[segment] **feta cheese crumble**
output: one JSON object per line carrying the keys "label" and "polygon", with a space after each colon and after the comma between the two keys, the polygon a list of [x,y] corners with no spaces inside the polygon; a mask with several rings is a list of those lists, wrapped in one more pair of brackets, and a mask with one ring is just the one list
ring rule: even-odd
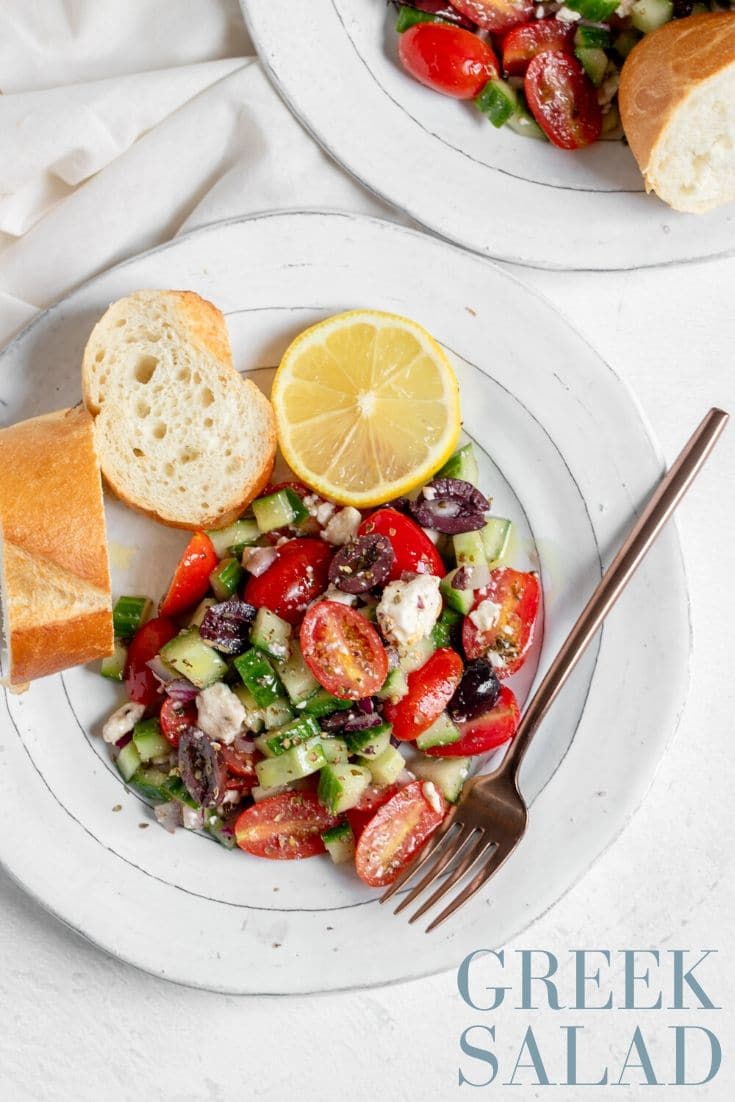
{"label": "feta cheese crumble", "polygon": [[137,703],[128,702],[112,713],[103,726],[102,731],[103,740],[108,743],[113,744],[126,735],[132,732],[136,724],[143,716],[145,712],[145,705]]}
{"label": "feta cheese crumble", "polygon": [[339,589],[331,583],[319,599],[332,601],[346,605],[350,607],[355,607],[357,603],[357,596],[343,591]]}
{"label": "feta cheese crumble", "polygon": [[227,744],[231,744],[243,727],[246,716],[245,708],[232,690],[222,682],[217,682],[199,693],[197,697],[198,727],[212,739]]}
{"label": "feta cheese crumble", "polygon": [[440,579],[434,575],[418,574],[408,580],[400,580],[389,583],[385,588],[376,610],[377,619],[384,636],[389,640],[403,646],[410,646],[429,634],[441,613],[442,601],[439,590]]}
{"label": "feta cheese crumble", "polygon": [[556,18],[561,21],[567,23],[574,23],[581,19],[581,14],[568,8],[564,5],[556,12]]}
{"label": "feta cheese crumble", "polygon": [[357,534],[357,530],[361,522],[361,513],[353,507],[349,506],[333,514],[321,534],[323,539],[334,545],[342,545],[346,543]]}
{"label": "feta cheese crumble", "polygon": [[484,599],[469,615],[470,621],[477,627],[479,631],[488,631],[497,624],[502,609],[501,605],[496,603],[489,599]]}

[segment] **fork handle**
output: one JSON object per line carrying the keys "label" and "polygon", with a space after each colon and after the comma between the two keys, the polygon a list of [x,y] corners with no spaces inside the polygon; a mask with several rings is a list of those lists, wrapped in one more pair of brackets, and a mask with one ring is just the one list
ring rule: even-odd
{"label": "fork handle", "polygon": [[516,774],[538,726],[607,614],[625,587],[652,544],[693,481],[728,421],[729,414],[714,407],[704,418],[656,489],[584,608],[525,710],[513,740],[499,769],[505,775]]}

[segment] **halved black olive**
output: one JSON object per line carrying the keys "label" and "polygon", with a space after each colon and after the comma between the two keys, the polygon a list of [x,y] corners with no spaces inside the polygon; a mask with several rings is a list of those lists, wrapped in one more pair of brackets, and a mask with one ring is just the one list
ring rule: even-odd
{"label": "halved black olive", "polygon": [[389,576],[395,557],[391,543],[385,535],[375,534],[357,536],[339,549],[332,560],[329,570],[329,580],[341,591],[352,594],[358,594],[366,592],[375,586],[383,584]]}
{"label": "halved black olive", "polygon": [[490,505],[486,497],[470,483],[462,479],[436,478],[428,485],[416,501],[410,503],[409,509],[412,518],[423,527],[430,528],[446,534],[457,534],[480,529],[484,526]]}
{"label": "halved black olive", "polygon": [[178,764],[182,781],[192,797],[201,807],[214,807],[220,802],[225,792],[226,772],[219,746],[215,745],[204,732],[195,727],[187,727],[181,735],[178,748]]}

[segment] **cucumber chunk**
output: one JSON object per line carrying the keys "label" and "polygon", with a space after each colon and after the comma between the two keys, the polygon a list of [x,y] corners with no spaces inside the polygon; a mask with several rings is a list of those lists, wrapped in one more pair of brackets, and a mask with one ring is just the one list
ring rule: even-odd
{"label": "cucumber chunk", "polygon": [[452,540],[458,569],[464,566],[472,567],[486,564],[487,559],[483,540],[479,531],[472,531],[453,536]]}
{"label": "cucumber chunk", "polygon": [[129,783],[142,797],[163,802],[169,802],[172,798],[167,786],[168,774],[161,770],[153,768],[145,768],[139,767],[131,777]]}
{"label": "cucumber chunk", "polygon": [[620,114],[616,103],[611,103],[607,112],[603,115],[602,122],[602,135],[604,136],[619,130],[621,123]]}
{"label": "cucumber chunk", "polygon": [[327,762],[333,764],[340,764],[347,763],[349,759],[349,752],[347,744],[344,739],[337,737],[331,737],[322,735],[321,740],[322,749]]}
{"label": "cucumber chunk", "polygon": [[454,609],[446,607],[443,610],[431,633],[431,639],[436,648],[442,648],[451,646],[453,630],[462,618],[461,614]]}
{"label": "cucumber chunk", "polygon": [[200,603],[195,610],[188,622],[188,627],[194,627],[199,628],[209,608],[213,606],[217,603],[215,599],[210,597],[205,597]]}
{"label": "cucumber chunk", "polygon": [[201,638],[197,628],[189,628],[172,639],[161,648],[161,657],[168,666],[190,680],[197,688],[202,689],[221,679],[227,671],[227,664],[221,656]]}
{"label": "cucumber chunk", "polygon": [[432,781],[450,803],[456,803],[461,794],[464,783],[469,774],[470,766],[470,758],[423,758],[412,761],[412,770],[420,779]]}
{"label": "cucumber chunk", "polygon": [[223,818],[212,811],[205,811],[204,815],[203,826],[206,833],[210,835],[221,845],[227,849],[231,849],[235,848],[236,842],[234,832],[231,827],[226,829]]}
{"label": "cucumber chunk", "polygon": [[323,769],[327,764],[318,737],[309,741],[293,747],[280,755],[257,762],[255,767],[261,788],[271,788],[284,785]]}
{"label": "cucumber chunk", "polygon": [[518,135],[531,138],[542,141],[548,141],[547,137],[541,128],[535,120],[528,109],[519,104],[517,111],[507,122],[507,126]]}
{"label": "cucumber chunk", "polygon": [[266,731],[269,731],[283,726],[288,723],[294,718],[292,710],[285,699],[280,698],[267,705],[263,711]]}
{"label": "cucumber chunk", "polygon": [[378,757],[366,762],[374,783],[380,786],[386,786],[394,783],[406,766],[403,756],[398,749],[391,745]]}
{"label": "cucumber chunk", "polygon": [[237,590],[244,576],[244,571],[237,558],[229,557],[221,560],[217,567],[211,573],[209,579],[210,585],[216,597],[223,601],[231,597]]}
{"label": "cucumber chunk", "polygon": [[135,726],[133,734],[133,740],[142,762],[147,762],[170,753],[172,749],[171,744],[162,736],[159,720],[154,717],[139,721]]}
{"label": "cucumber chunk", "polygon": [[[392,703],[396,703],[408,694],[408,686],[407,675],[399,666],[389,672],[385,682],[377,694],[378,698],[383,700],[387,700]],[[435,642],[434,638],[432,632],[432,642]]]}
{"label": "cucumber chunk", "polygon": [[595,87],[599,87],[602,83],[607,69],[608,61],[607,55],[604,49],[597,47],[577,47],[574,53],[582,65],[587,75]]}
{"label": "cucumber chunk", "polygon": [[126,782],[130,780],[141,764],[140,756],[133,740],[132,740],[120,750],[116,760],[117,767],[123,778]]}
{"label": "cucumber chunk", "polygon": [[515,114],[518,104],[517,94],[512,86],[500,78],[495,78],[488,82],[475,100],[475,105],[482,114],[497,128],[502,127]]}
{"label": "cucumber chunk", "polygon": [[219,558],[224,558],[232,554],[236,548],[240,552],[243,547],[251,545],[257,541],[261,534],[255,519],[241,519],[226,527],[218,530],[211,530],[206,533],[210,539]]}
{"label": "cucumber chunk", "polygon": [[371,782],[371,773],[366,767],[348,763],[343,764],[326,764],[319,775],[318,797],[323,806],[334,814],[339,814],[355,806]]}
{"label": "cucumber chunk", "polygon": [[432,13],[419,10],[409,6],[400,6],[396,23],[396,32],[403,33],[418,23],[431,22],[443,23],[451,25],[450,21],[443,19],[439,16]]}
{"label": "cucumber chunk", "polygon": [[298,641],[291,639],[291,651],[287,659],[282,662],[277,662],[277,671],[280,678],[292,703],[297,706],[306,702],[320,689],[319,683],[308,668],[303,657]]}
{"label": "cucumber chunk", "polygon": [[631,27],[620,32],[613,41],[613,48],[622,58],[626,58],[641,38],[640,32]]}
{"label": "cucumber chunk", "polygon": [[349,823],[343,822],[321,834],[321,838],[327,851],[335,864],[349,863],[355,856],[355,838]]}
{"label": "cucumber chunk", "polygon": [[460,736],[460,731],[446,713],[442,713],[429,728],[420,734],[416,740],[416,747],[421,750],[426,750],[432,747],[449,745],[459,740]]}
{"label": "cucumber chunk", "polygon": [[631,9],[630,16],[632,26],[645,34],[651,33],[669,21],[673,18],[673,5],[672,0],[636,0]]}
{"label": "cucumber chunk", "polygon": [[294,746],[320,736],[321,732],[317,721],[314,717],[304,715],[262,736],[261,739],[273,756],[278,756],[289,750]]}
{"label": "cucumber chunk", "polygon": [[290,625],[266,607],[260,607],[257,612],[250,634],[250,642],[271,657],[282,661],[288,659],[290,655],[292,629]]}
{"label": "cucumber chunk", "polygon": [[575,31],[574,40],[574,48],[600,48],[604,49],[609,48],[611,40],[610,30],[606,27],[585,25],[578,25]]}
{"label": "cucumber chunk", "polygon": [[422,667],[428,659],[434,652],[436,648],[430,636],[426,636],[408,648],[399,655],[399,668],[407,675]]}
{"label": "cucumber chunk", "polygon": [[265,723],[264,710],[258,706],[251,692],[243,685],[233,685],[232,690],[243,705],[246,713],[244,723],[245,728],[249,731],[258,734],[263,730]]}
{"label": "cucumber chunk", "polygon": [[452,583],[457,571],[457,568],[446,575],[440,582],[440,592],[447,606],[457,612],[463,615],[467,615],[471,610],[474,603],[474,594],[472,590],[468,589],[463,590],[455,589]]}
{"label": "cucumber chunk", "polygon": [[127,647],[121,642],[116,640],[114,646],[113,654],[103,659],[101,663],[100,670],[101,675],[109,679],[118,681],[122,681],[127,657]]}
{"label": "cucumber chunk", "polygon": [[180,776],[172,773],[168,777],[163,787],[165,792],[168,793],[169,797],[193,809],[197,809],[199,806],[196,801],[189,793]]}
{"label": "cucumber chunk", "polygon": [[234,659],[234,666],[241,678],[243,683],[253,696],[258,707],[265,708],[284,695],[283,687],[271,663],[266,655],[256,648],[252,648]]}
{"label": "cucumber chunk", "polygon": [[299,523],[308,517],[309,513],[300,496],[291,487],[287,487],[253,502],[252,509],[260,532],[264,534],[272,530]]}
{"label": "cucumber chunk", "polygon": [[615,10],[619,4],[619,0],[565,0],[566,6],[574,11],[579,12],[583,19],[593,22],[604,22]]}
{"label": "cucumber chunk", "polygon": [[468,443],[458,450],[443,466],[434,477],[461,479],[468,482],[477,487],[479,483],[479,468],[472,443]]}
{"label": "cucumber chunk", "polygon": [[480,532],[488,566],[492,567],[505,557],[507,552],[512,526],[511,521],[503,518],[492,517]]}
{"label": "cucumber chunk", "polygon": [[126,640],[132,637],[149,617],[152,610],[152,602],[148,597],[140,596],[122,596],[116,601],[113,611],[113,629],[115,637]]}
{"label": "cucumber chunk", "polygon": [[353,701],[335,697],[326,690],[322,688],[320,688],[308,698],[303,707],[303,712],[318,718],[331,714],[337,711],[345,710],[353,704]]}
{"label": "cucumber chunk", "polygon": [[391,724],[383,723],[378,726],[360,731],[345,733],[344,738],[350,753],[365,758],[376,759],[387,749],[390,744],[392,729]]}

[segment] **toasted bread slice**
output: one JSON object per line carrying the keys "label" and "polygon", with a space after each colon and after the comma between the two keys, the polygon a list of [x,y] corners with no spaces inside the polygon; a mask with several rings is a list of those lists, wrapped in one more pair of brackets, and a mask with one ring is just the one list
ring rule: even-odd
{"label": "toasted bread slice", "polygon": [[31,419],[0,431],[0,508],[4,629],[9,661],[4,672],[11,687],[113,653],[113,629],[109,570],[100,472],[95,447],[93,420],[82,406]]}
{"label": "toasted bread slice", "polygon": [[222,527],[235,520],[269,480],[277,447],[272,406],[251,380],[243,379],[233,366],[225,319],[219,310],[194,292],[143,290],[113,303],[93,329],[83,356],[82,381],[84,402],[95,419],[97,443],[103,473],[112,490],[128,505],[168,525],[190,529]]}

